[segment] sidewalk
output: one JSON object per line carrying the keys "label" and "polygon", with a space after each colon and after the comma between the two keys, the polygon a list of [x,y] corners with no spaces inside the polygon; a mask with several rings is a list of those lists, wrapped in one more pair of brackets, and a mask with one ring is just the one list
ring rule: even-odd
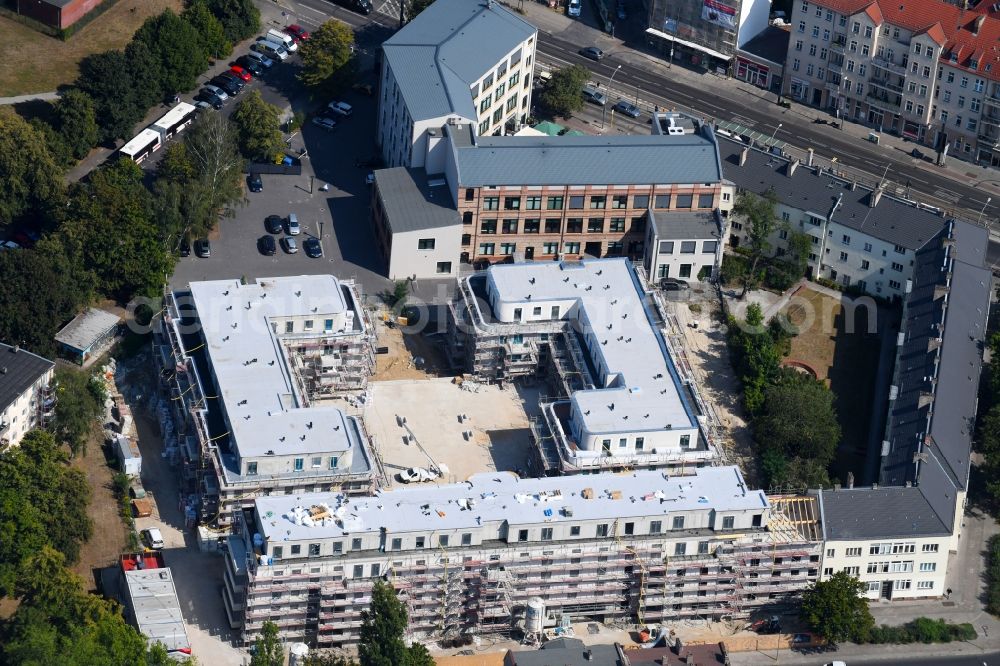
{"label": "sidewalk", "polygon": [[35,93],[17,96],[7,97],[0,97],[0,105],[14,105],[37,100],[52,101],[58,99],[59,95],[56,91],[49,92]]}
{"label": "sidewalk", "polygon": [[[578,45],[596,45],[616,60],[641,68],[660,77],[682,81],[688,85],[705,91],[705,98],[720,97],[736,104],[773,107],[775,123],[784,122],[786,131],[794,131],[789,123],[812,123],[818,119],[830,122],[836,121],[827,111],[803,105],[790,100],[791,106],[788,110],[777,106],[775,94],[739,80],[693,70],[678,64],[670,65],[665,60],[638,49],[639,45],[626,45],[625,41],[573,19],[538,2],[528,2],[523,5],[525,18],[541,31]],[[987,190],[1000,194],[1000,175],[994,170],[967,163],[950,156],[943,168],[929,162],[912,160],[923,170],[937,174],[944,174],[958,182],[980,186]],[[868,143],[865,147],[890,154],[897,150],[907,155],[916,147],[927,156],[933,156],[933,151],[927,147],[881,132],[878,148]],[[872,128],[850,122],[841,122],[839,131],[829,127],[831,133],[838,131],[866,143]],[[640,108],[676,108],[704,117],[703,113],[693,111],[671,100],[640,97]],[[617,95],[630,99],[634,98],[634,90],[612,90],[610,97]],[[820,162],[829,162],[834,155],[823,156],[821,148],[816,154]],[[863,172],[867,177],[860,180],[880,180],[881,174]],[[836,169],[843,171],[855,170],[836,164]],[[733,118],[721,117],[707,120],[734,120]]]}

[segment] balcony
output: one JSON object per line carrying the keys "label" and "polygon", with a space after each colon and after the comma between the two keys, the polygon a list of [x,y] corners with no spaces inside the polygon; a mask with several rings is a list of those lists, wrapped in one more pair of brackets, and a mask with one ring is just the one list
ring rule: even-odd
{"label": "balcony", "polygon": [[829,48],[831,52],[835,53],[844,54],[846,49],[847,40],[846,35],[840,34],[835,34],[833,39],[830,43]]}
{"label": "balcony", "polygon": [[907,73],[905,66],[891,62],[881,57],[875,56],[871,61],[874,67],[896,74],[902,77],[905,77]]}
{"label": "balcony", "polygon": [[983,144],[989,145],[995,148],[1000,144],[1000,132],[996,126],[992,126],[981,125],[977,135],[978,140]]}
{"label": "balcony", "polygon": [[869,90],[866,96],[867,103],[886,109],[890,109],[900,110],[902,103],[902,97],[897,94],[889,94],[873,90]]}
{"label": "balcony", "polygon": [[869,77],[869,82],[873,85],[891,92],[902,94],[904,89],[902,85],[893,83],[888,78],[873,76]]}

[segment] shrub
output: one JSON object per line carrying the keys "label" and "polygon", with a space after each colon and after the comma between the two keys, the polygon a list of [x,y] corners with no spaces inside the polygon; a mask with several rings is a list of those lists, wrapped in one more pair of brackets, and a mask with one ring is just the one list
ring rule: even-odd
{"label": "shrub", "polygon": [[920,617],[908,623],[898,626],[883,625],[872,628],[864,642],[872,644],[905,644],[919,642],[927,644],[934,643],[948,643],[954,641],[970,641],[976,639],[978,635],[973,626],[969,623],[953,624],[945,620]]}
{"label": "shrub", "polygon": [[736,284],[749,268],[750,261],[743,255],[726,253],[723,257],[722,265],[720,271],[720,279],[723,284]]}
{"label": "shrub", "polygon": [[988,544],[988,558],[987,575],[988,582],[987,595],[987,611],[994,615],[1000,615],[1000,535],[990,537]]}

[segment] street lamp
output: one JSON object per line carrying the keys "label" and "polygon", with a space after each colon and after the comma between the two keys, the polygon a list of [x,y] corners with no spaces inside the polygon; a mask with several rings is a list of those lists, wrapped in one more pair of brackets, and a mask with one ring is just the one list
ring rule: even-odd
{"label": "street lamp", "polygon": [[[611,75],[610,74],[607,90],[609,96],[611,92],[611,86],[613,82],[614,77],[618,72],[621,68],[623,66],[619,64]],[[602,120],[601,129],[603,130],[605,126],[606,110],[608,99],[605,100],[606,103],[602,107]]]}
{"label": "street lamp", "polygon": [[778,123],[778,124],[769,140],[767,145],[765,145],[765,148],[770,149],[770,145],[774,142],[776,135],[777,131],[783,126],[783,123]]}
{"label": "street lamp", "polygon": [[990,203],[992,199],[990,198],[992,197],[987,197],[987,198],[979,215],[978,219],[977,224],[982,222],[982,219],[986,208]]}

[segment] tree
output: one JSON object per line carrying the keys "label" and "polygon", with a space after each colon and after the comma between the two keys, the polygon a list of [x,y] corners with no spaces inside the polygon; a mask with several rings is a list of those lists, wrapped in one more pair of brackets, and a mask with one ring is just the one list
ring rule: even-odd
{"label": "tree", "polygon": [[260,30],[260,12],[251,0],[205,0],[205,4],[222,25],[225,37],[228,41],[234,44],[250,37]]}
{"label": "tree", "polygon": [[59,101],[55,105],[56,125],[70,148],[74,158],[82,160],[97,143],[99,132],[93,100],[88,94],[78,89],[70,89],[60,97]]}
{"label": "tree", "polygon": [[833,402],[834,396],[824,383],[810,376],[787,368],[780,374],[776,383],[766,389],[763,408],[753,424],[757,440],[769,448],[774,448],[789,456],[815,461],[824,467],[832,461],[835,455],[841,432]]}
{"label": "tree", "polygon": [[39,117],[33,117],[28,122],[36,132],[44,138],[45,145],[55,164],[62,169],[66,168],[75,164],[76,160],[72,153],[72,149],[60,132],[48,122]]}
{"label": "tree", "polygon": [[335,20],[328,20],[311,33],[310,39],[300,45],[301,69],[298,75],[299,80],[306,86],[320,91],[331,92],[344,83],[350,73],[348,65],[351,59],[354,37],[353,32],[349,25]]}
{"label": "tree", "polygon": [[572,65],[555,71],[550,80],[540,94],[539,98],[542,105],[550,111],[553,115],[568,118],[581,109],[584,104],[581,91],[590,78],[590,71],[580,65]]}
{"label": "tree", "polygon": [[159,57],[145,41],[133,39],[125,48],[125,55],[131,66],[130,73],[135,92],[135,102],[143,115],[150,108],[164,100],[166,95],[178,92],[174,90],[168,90],[163,78],[163,70]]}
{"label": "tree", "polygon": [[239,201],[244,196],[241,183],[244,163],[237,150],[237,138],[233,125],[218,113],[205,113],[185,133],[184,141],[189,159],[195,170],[195,178],[187,183],[191,193],[190,205],[188,209],[189,220],[191,228],[200,232],[207,232],[214,227],[224,207]]}
{"label": "tree", "polygon": [[812,237],[808,234],[791,228],[789,224],[784,226],[788,236],[786,243],[787,243],[787,251],[785,257],[796,269],[797,278],[803,277],[806,273],[809,257],[812,251]]}
{"label": "tree", "polygon": [[865,585],[845,571],[839,571],[826,581],[817,582],[803,593],[800,616],[811,630],[833,643],[849,640],[859,643],[865,639],[875,624],[866,600],[861,596]]}
{"label": "tree", "polygon": [[55,420],[54,431],[60,439],[68,444],[74,453],[81,449],[85,444],[87,435],[91,432],[98,416],[102,413],[105,394],[99,380],[93,374],[70,368],[60,368],[55,375],[57,388],[56,393]]}
{"label": "tree", "polygon": [[278,626],[272,622],[266,621],[263,625],[260,635],[254,643],[250,666],[283,666],[284,662],[283,648],[278,636]]}
{"label": "tree", "polygon": [[411,0],[408,13],[407,11],[407,21],[410,21],[432,4],[434,0]]}
{"label": "tree", "polygon": [[80,64],[80,73],[76,85],[93,99],[97,122],[100,129],[100,142],[107,144],[112,144],[119,139],[131,138],[134,127],[143,117],[148,107],[142,103],[141,95],[142,91],[132,73],[133,62],[121,51],[107,51],[85,57]]}
{"label": "tree", "polygon": [[354,660],[340,655],[330,655],[310,654],[306,656],[302,666],[358,666]]}
{"label": "tree", "polygon": [[765,391],[780,367],[780,354],[768,327],[764,326],[763,312],[757,303],[752,303],[747,307],[745,320],[740,322],[734,318],[730,320],[728,341],[731,349],[734,367],[740,375],[744,390],[744,403],[749,413],[754,414],[760,409],[764,402]]}
{"label": "tree", "polygon": [[759,278],[757,271],[758,263],[770,250],[770,237],[776,229],[777,221],[776,209],[777,197],[773,190],[768,190],[762,198],[749,191],[743,191],[739,193],[733,208],[733,212],[745,220],[745,226],[752,260],[744,277],[743,288],[740,298],[744,297],[749,289],[755,286]]}
{"label": "tree", "polygon": [[44,137],[26,121],[16,114],[11,107],[0,108],[0,210],[0,225],[12,223],[27,214],[41,217],[53,206],[57,205],[63,194],[63,180],[61,171],[48,151]]}
{"label": "tree", "polygon": [[133,36],[133,41],[145,42],[158,58],[161,68],[162,94],[168,94],[189,90],[195,87],[199,75],[208,68],[208,58],[202,44],[202,39],[193,26],[168,8],[158,15],[148,18]]}
{"label": "tree", "polygon": [[205,0],[193,0],[182,13],[181,17],[191,25],[200,38],[201,44],[206,54],[213,58],[225,58],[232,52],[232,44],[227,38],[222,24],[210,10]]}
{"label": "tree", "polygon": [[284,146],[283,134],[280,129],[280,110],[275,106],[265,102],[258,90],[253,90],[238,104],[233,113],[231,119],[237,128],[241,153],[250,160],[259,161],[272,161],[276,155],[281,153]]}
{"label": "tree", "polygon": [[407,647],[403,639],[407,624],[407,615],[405,607],[389,584],[379,580],[374,583],[372,591],[372,599],[369,609],[362,612],[362,621],[358,651],[361,666],[433,666],[434,662],[425,648],[417,643]]}

